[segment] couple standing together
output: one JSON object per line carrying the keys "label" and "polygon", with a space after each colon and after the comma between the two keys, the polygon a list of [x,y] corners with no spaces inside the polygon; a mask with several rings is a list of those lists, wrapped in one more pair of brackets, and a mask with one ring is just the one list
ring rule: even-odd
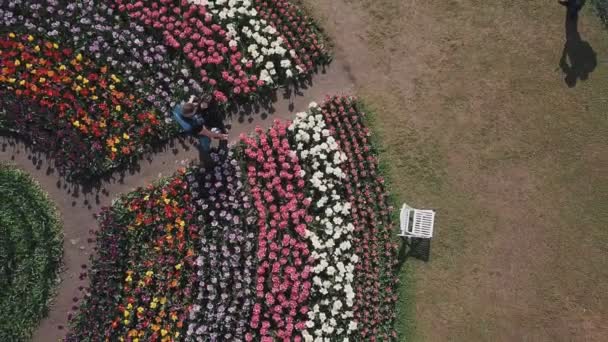
{"label": "couple standing together", "polygon": [[227,142],[228,136],[223,121],[223,116],[217,103],[212,95],[206,94],[197,99],[193,96],[190,97],[189,101],[177,107],[174,113],[178,122],[186,132],[192,135],[198,139],[200,156],[202,160],[206,163],[210,160],[210,151],[212,139],[216,139],[223,143]]}

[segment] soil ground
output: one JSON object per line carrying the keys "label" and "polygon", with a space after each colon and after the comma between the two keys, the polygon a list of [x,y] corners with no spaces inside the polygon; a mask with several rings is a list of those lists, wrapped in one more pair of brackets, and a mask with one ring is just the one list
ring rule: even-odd
{"label": "soil ground", "polygon": [[588,41],[597,54],[598,65],[588,78],[571,88],[566,85],[559,63],[565,41],[565,9],[555,1],[403,0],[303,0],[335,42],[337,54],[348,66],[357,90],[374,113],[374,128],[382,143],[381,160],[388,165],[392,193],[412,206],[437,209],[436,230],[428,264],[408,259],[402,267],[398,329],[402,340],[439,341],[605,341],[608,335],[608,187],[608,36],[588,5],[581,13],[579,27],[582,39]]}

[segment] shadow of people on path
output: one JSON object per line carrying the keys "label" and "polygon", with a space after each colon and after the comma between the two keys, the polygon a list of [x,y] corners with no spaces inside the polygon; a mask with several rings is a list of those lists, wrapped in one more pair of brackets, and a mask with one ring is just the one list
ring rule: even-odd
{"label": "shadow of people on path", "polygon": [[595,52],[589,43],[583,40],[578,30],[578,24],[579,12],[585,3],[585,0],[569,0],[567,1],[559,1],[559,3],[567,8],[565,22],[566,41],[559,64],[560,67],[565,74],[565,83],[571,88],[575,86],[578,80],[584,81],[588,79],[589,74],[593,72],[597,65],[597,57]]}

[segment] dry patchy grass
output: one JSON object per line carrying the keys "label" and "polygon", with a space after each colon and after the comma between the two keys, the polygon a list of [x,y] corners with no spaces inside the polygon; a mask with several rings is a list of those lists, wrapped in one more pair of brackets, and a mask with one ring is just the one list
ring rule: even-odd
{"label": "dry patchy grass", "polygon": [[597,52],[599,64],[588,80],[568,89],[558,66],[564,42],[564,8],[550,1],[484,1],[469,0],[421,1],[380,0],[304,0],[334,40],[338,56],[347,61],[358,92],[375,113],[374,128],[383,143],[381,157],[390,167],[391,189],[399,201],[439,210],[430,263],[407,262],[402,270],[402,315],[398,325],[405,338],[428,341],[547,341],[600,340],[608,335],[608,272],[608,208],[608,36],[588,6],[581,15],[580,33]]}

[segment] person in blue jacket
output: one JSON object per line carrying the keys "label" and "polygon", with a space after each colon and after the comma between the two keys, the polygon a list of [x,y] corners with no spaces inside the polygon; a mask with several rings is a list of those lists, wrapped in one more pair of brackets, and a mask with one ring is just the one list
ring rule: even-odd
{"label": "person in blue jacket", "polygon": [[189,101],[185,103],[181,106],[181,118],[191,127],[190,131],[194,136],[198,138],[200,151],[206,159],[207,158],[211,147],[211,139],[217,139],[221,141],[226,141],[228,137],[225,130],[219,109],[212,96],[208,95],[204,95],[196,101],[192,96]]}

